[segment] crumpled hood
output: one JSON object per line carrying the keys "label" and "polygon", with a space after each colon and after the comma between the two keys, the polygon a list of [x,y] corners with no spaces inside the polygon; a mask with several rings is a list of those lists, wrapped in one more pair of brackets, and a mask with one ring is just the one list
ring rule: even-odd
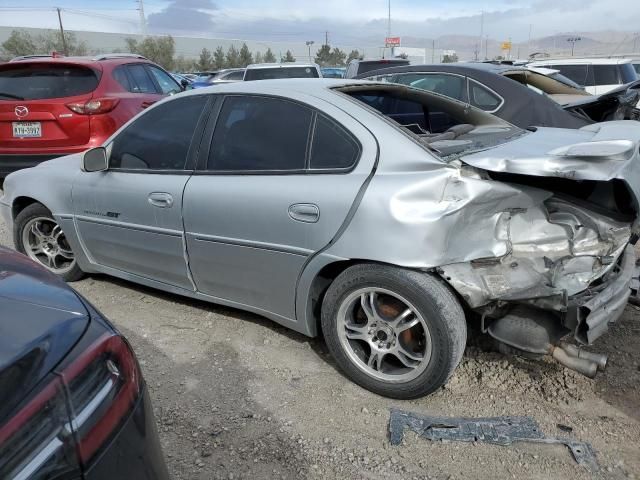
{"label": "crumpled hood", "polygon": [[640,122],[628,120],[599,123],[576,129],[539,128],[535,131],[493,148],[463,156],[459,159],[469,165],[492,172],[505,172],[532,176],[555,177],[577,180],[595,180],[604,181],[619,179],[627,183],[637,201],[640,197]]}

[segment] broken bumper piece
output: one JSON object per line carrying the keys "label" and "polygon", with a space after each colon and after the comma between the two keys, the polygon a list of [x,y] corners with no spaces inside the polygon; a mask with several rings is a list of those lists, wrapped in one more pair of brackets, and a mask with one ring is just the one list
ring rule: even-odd
{"label": "broken bumper piece", "polygon": [[617,321],[623,312],[630,295],[636,293],[632,290],[634,279],[638,279],[639,271],[636,262],[634,247],[629,244],[620,259],[617,275],[595,293],[590,289],[581,294],[569,299],[569,306],[564,325],[573,330],[575,326],[575,337],[578,342],[585,344],[591,344],[607,330],[608,325]]}

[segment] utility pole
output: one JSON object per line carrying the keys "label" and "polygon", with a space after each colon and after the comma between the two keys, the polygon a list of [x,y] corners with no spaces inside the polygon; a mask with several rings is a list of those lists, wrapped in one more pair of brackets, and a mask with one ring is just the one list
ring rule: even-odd
{"label": "utility pole", "polygon": [[483,34],[485,33],[483,32],[484,26],[484,11],[481,11],[481,19],[480,30],[479,45],[476,52],[476,60],[479,60],[480,54],[481,56],[482,46]]}
{"label": "utility pole", "polygon": [[485,60],[488,60],[488,43],[489,37],[490,36],[486,35],[485,40]]}
{"label": "utility pole", "polygon": [[391,37],[391,0],[388,0],[388,18],[387,33],[387,37]]}
{"label": "utility pole", "polygon": [[527,47],[527,57],[529,58],[531,54],[531,40],[532,28],[532,24],[530,24],[529,27],[529,31]]}
{"label": "utility pole", "polygon": [[137,0],[138,6],[139,15],[140,29],[141,34],[144,38],[147,34],[146,23],[146,20],[144,10],[143,0]]}
{"label": "utility pole", "polygon": [[328,36],[329,36],[329,32],[327,31],[325,31],[325,45],[329,45]]}
{"label": "utility pole", "polygon": [[56,7],[59,22],[59,26],[64,55],[67,56],[69,55],[65,36],[61,17],[61,9],[58,7]]}
{"label": "utility pole", "polygon": [[433,39],[432,42],[432,62],[430,63],[434,64],[435,62],[435,39]]}

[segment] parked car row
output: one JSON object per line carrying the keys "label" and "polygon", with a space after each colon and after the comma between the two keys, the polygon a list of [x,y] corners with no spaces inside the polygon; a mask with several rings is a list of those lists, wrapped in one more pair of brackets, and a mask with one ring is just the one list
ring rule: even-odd
{"label": "parked car row", "polygon": [[579,348],[593,343],[620,317],[639,273],[635,256],[640,208],[640,122],[630,121],[638,99],[638,82],[590,96],[557,65],[519,67],[493,64],[411,65],[405,60],[353,61],[344,74],[358,79],[323,79],[318,65],[293,63],[253,65],[203,76],[204,82],[170,74],[139,56],[110,55],[92,58],[25,58],[0,66],[0,161],[9,156],[17,167],[39,165],[8,174],[0,202],[0,211],[21,255],[0,249],[0,318],[0,478],[167,478],[144,380],[129,344],[91,304],[62,282],[99,272],[172,293],[255,312],[310,337],[322,335],[339,368],[354,382],[380,395],[404,399],[430,394],[445,384],[460,362],[468,336],[467,321],[498,343],[501,351],[538,359],[548,355],[561,364],[590,377],[606,367],[607,357]]}
{"label": "parked car row", "polygon": [[[509,349],[535,358],[549,354],[564,365],[593,377],[607,360],[595,354],[587,356],[565,341],[591,345],[619,317],[629,296],[631,279],[637,274],[634,249],[640,192],[639,154],[640,122],[617,121],[524,129],[475,106],[432,91],[389,82],[354,80],[284,79],[258,82],[237,82],[186,92],[155,104],[98,147],[8,175],[0,209],[20,251],[64,279],[76,280],[88,273],[104,273],[171,292],[255,312],[311,337],[322,333],[338,365],[353,381],[379,394],[408,399],[433,392],[447,381],[459,362],[467,339],[465,313],[483,318],[483,330]],[[571,115],[549,99],[558,116]],[[474,90],[476,81],[464,76],[465,87]]]}

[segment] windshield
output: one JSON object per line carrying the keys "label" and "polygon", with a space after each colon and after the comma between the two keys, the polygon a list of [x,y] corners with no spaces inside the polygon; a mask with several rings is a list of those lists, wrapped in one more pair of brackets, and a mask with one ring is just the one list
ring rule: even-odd
{"label": "windshield", "polygon": [[90,93],[97,87],[99,79],[96,72],[89,68],[75,65],[43,63],[39,64],[26,64],[17,62],[12,64],[6,64],[0,67],[0,99],[34,100],[69,97]]}
{"label": "windshield", "polygon": [[286,78],[318,78],[319,76],[316,68],[311,66],[301,66],[299,67],[285,67],[263,68],[248,69],[244,76],[244,81],[255,80],[275,79]]}

